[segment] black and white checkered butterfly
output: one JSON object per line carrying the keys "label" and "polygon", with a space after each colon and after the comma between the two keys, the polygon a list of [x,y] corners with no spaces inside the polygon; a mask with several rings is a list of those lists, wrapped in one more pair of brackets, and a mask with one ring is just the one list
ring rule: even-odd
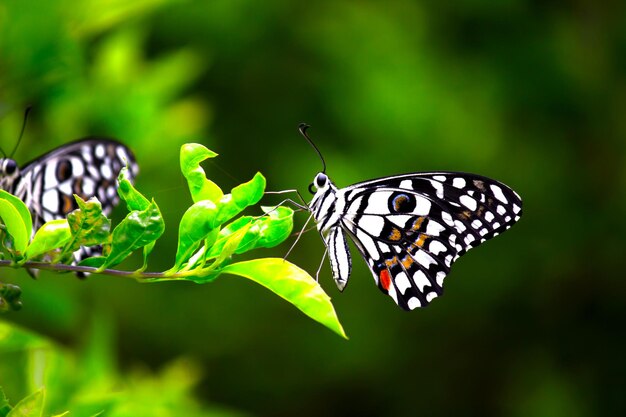
{"label": "black and white checkered butterfly", "polygon": [[351,258],[346,239],[346,234],[350,236],[370,269],[380,290],[387,294],[403,309],[410,310],[428,305],[434,298],[442,294],[444,279],[449,272],[453,262],[470,249],[510,228],[522,215],[522,201],[518,194],[504,184],[482,176],[464,173],[445,172],[416,173],[371,180],[340,189],[338,189],[323,172],[317,174],[312,185],[316,190],[309,207],[325,242],[329,255],[333,277],[340,290],[345,289],[351,270]]}
{"label": "black and white checkered butterfly", "polygon": [[[85,199],[95,196],[102,203],[103,213],[108,216],[119,200],[116,189],[116,179],[122,167],[128,162],[131,177],[136,176],[138,169],[133,154],[126,146],[112,139],[96,138],[86,138],[61,146],[26,164],[21,169],[13,159],[7,158],[0,159],[0,188],[17,196],[30,208],[33,220],[33,231],[37,230],[44,222],[65,217],[68,213],[78,208],[73,193]],[[98,253],[92,250],[87,254],[91,256]]]}

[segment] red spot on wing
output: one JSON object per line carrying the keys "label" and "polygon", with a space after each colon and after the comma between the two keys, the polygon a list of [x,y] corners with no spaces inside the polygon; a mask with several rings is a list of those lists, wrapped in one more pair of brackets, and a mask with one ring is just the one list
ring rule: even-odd
{"label": "red spot on wing", "polygon": [[387,269],[383,269],[380,273],[379,276],[380,280],[379,281],[382,288],[387,292],[391,284],[391,279],[389,271]]}

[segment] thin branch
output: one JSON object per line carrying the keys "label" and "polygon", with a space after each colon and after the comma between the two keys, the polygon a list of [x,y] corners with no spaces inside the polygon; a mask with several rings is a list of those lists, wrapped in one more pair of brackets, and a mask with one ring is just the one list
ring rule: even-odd
{"label": "thin branch", "polygon": [[[26,268],[60,272],[61,271],[79,272],[108,275],[138,279],[170,279],[183,278],[193,276],[201,277],[211,272],[215,272],[215,269],[209,267],[188,271],[182,271],[168,275],[164,272],[149,272],[127,271],[112,269],[105,269],[101,271],[94,267],[60,264],[53,264],[44,262],[28,261],[18,266]],[[0,260],[0,267],[14,267],[17,266],[8,260]]]}

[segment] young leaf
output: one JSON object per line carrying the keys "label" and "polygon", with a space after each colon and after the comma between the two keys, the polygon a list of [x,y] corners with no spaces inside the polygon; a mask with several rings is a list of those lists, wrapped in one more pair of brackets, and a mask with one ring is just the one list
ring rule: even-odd
{"label": "young leaf", "polygon": [[225,266],[220,272],[238,275],[250,279],[267,288],[294,305],[306,315],[319,322],[342,337],[347,338],[328,296],[314,279],[305,271],[283,259],[277,258],[262,258],[249,261],[241,262]]}
{"label": "young leaf", "polygon": [[32,233],[32,217],[30,211],[23,201],[11,194],[3,190],[0,190],[0,199],[4,199],[11,203],[17,210],[20,216],[26,227],[26,231],[29,238],[31,237]]}
{"label": "young leaf", "polygon": [[210,200],[202,200],[192,205],[182,216],[179,226],[179,232],[177,252],[174,267],[169,271],[174,272],[178,271],[200,246],[205,239],[214,231],[214,235],[212,239],[214,241],[217,236],[217,231],[212,225],[218,210],[214,202]]}
{"label": "young leaf", "polygon": [[120,172],[117,179],[118,186],[117,191],[120,198],[126,202],[129,211],[138,210],[145,210],[150,205],[150,201],[133,186],[129,176],[128,168],[124,167]]}
{"label": "young leaf", "polygon": [[215,243],[211,248],[207,257],[211,258],[216,256],[221,252],[227,237],[245,225],[251,223],[251,226],[241,241],[239,246],[235,251],[236,254],[240,254],[256,248],[268,248],[276,246],[285,240],[289,235],[293,227],[293,210],[287,207],[267,208],[263,208],[269,214],[256,218],[249,216],[242,216],[220,230],[220,235]]}
{"label": "young leaf", "polygon": [[30,225],[30,229],[26,224],[17,207],[9,199],[0,199],[0,220],[4,223],[8,235],[12,238],[13,244],[13,250],[19,257],[23,254],[27,247],[30,236],[29,231],[32,230],[32,222]]}
{"label": "young leaf", "polygon": [[153,200],[147,208],[141,211],[137,210],[131,212],[126,217],[113,231],[112,236],[111,250],[106,260],[97,272],[100,272],[110,266],[118,264],[122,261],[134,251],[157,240],[162,234],[164,230],[164,222],[158,207]]}
{"label": "young leaf", "polygon": [[288,238],[293,229],[293,216],[294,212],[292,208],[280,206],[275,208],[271,207],[264,207],[260,207],[267,212],[267,216],[262,218],[262,221],[260,225],[260,238],[255,248],[258,247],[270,248],[278,245]]}
{"label": "young leaf", "polygon": [[257,172],[253,178],[249,181],[239,185],[232,189],[230,194],[223,195],[218,204],[219,211],[212,226],[216,227],[224,223],[229,220],[249,206],[256,204],[262,197],[265,189],[266,181],[262,174]]}
{"label": "young leaf", "polygon": [[58,219],[44,223],[37,231],[31,243],[28,247],[25,254],[25,259],[30,260],[40,255],[62,247],[66,245],[72,237],[70,226],[67,219]]}
{"label": "young leaf", "polygon": [[7,417],[41,417],[43,412],[44,400],[44,388],[37,391],[24,398],[19,402],[15,406],[7,415]]}
{"label": "young leaf", "polygon": [[224,192],[214,182],[207,179],[204,170],[199,164],[206,159],[215,157],[218,154],[199,144],[192,143],[190,144],[185,144],[181,147],[180,154],[180,165],[182,174],[187,180],[189,189],[194,203],[204,200],[210,200],[217,203],[222,197]]}
{"label": "young leaf", "polygon": [[71,212],[66,216],[71,230],[72,238],[64,250],[65,253],[70,253],[76,251],[81,246],[91,246],[106,243],[109,237],[111,225],[110,221],[102,212],[102,207],[100,202],[94,196],[87,201],[82,200],[78,195],[74,195],[76,201],[79,207],[78,209]]}
{"label": "young leaf", "polygon": [[[129,211],[138,210],[144,210],[148,208],[150,201],[134,187],[130,179],[128,168],[124,167],[120,172],[117,179],[118,187],[118,194],[126,203]],[[151,242],[143,247],[143,266],[137,271],[139,272],[144,271],[147,267],[147,258],[152,251],[155,245],[155,242]]]}

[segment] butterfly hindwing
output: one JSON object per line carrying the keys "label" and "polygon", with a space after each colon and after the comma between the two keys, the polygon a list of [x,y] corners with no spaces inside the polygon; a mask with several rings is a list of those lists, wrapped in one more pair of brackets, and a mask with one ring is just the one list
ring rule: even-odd
{"label": "butterfly hindwing", "polygon": [[468,250],[509,228],[521,215],[521,200],[517,194],[505,185],[485,177],[463,173],[437,172],[411,174],[360,183],[337,191],[337,201],[343,199],[344,206],[340,219],[341,225],[352,237],[359,251],[367,263],[380,289],[392,297],[398,305],[407,310],[425,306],[442,293],[444,279],[454,261]]}

